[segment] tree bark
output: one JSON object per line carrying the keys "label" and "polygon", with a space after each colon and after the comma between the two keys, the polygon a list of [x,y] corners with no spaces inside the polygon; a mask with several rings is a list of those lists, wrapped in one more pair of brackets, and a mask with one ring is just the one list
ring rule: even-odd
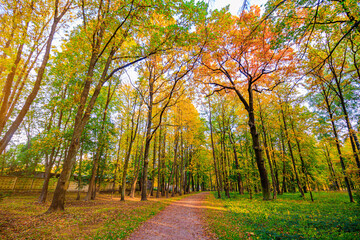
{"label": "tree bark", "polygon": [[141,200],[142,201],[146,201],[147,199],[147,176],[149,160],[149,156],[150,144],[152,137],[151,131],[152,125],[152,121],[153,115],[152,117],[154,87],[154,83],[153,79],[149,78],[149,100],[148,105],[147,122],[146,127],[145,144],[144,155],[143,164],[142,179]]}
{"label": "tree bark", "polygon": [[[122,178],[121,197],[121,201],[125,201],[126,181],[127,171],[133,144],[137,135],[138,127],[139,127],[140,115],[141,104],[140,104],[137,118],[136,122],[136,126],[134,120],[136,112],[135,109],[137,104],[136,103],[136,99],[135,101],[133,110],[133,114],[131,120],[131,132],[130,139],[127,151],[124,162],[124,165]],[[134,128],[135,126],[135,130]]]}
{"label": "tree bark", "polygon": [[[131,184],[130,197],[133,198],[135,196],[136,186],[139,174],[141,162],[142,162],[142,156],[144,147],[144,143],[143,145],[142,141],[139,141],[141,145],[140,151],[135,158],[135,164],[134,175],[133,180]],[[140,147],[139,145],[138,148]]]}
{"label": "tree bark", "polygon": [[110,103],[111,99],[113,95],[111,93],[111,84],[109,84],[107,97],[104,109],[103,116],[101,123],[101,126],[98,138],[98,145],[97,149],[93,163],[92,173],[89,184],[87,195],[85,199],[86,201],[89,200],[95,200],[95,189],[96,191],[95,182],[96,178],[100,160],[101,158],[101,154],[103,151],[104,146],[106,145],[104,141],[105,133],[105,125],[108,111],[108,107]]}
{"label": "tree bark", "polygon": [[[158,198],[160,197],[161,185],[162,187],[161,182],[162,162],[162,151],[161,153],[162,147],[162,132],[163,128],[161,126],[160,128],[158,146],[158,160],[157,177],[157,185],[156,198]],[[165,135],[164,138],[165,140]]]}
{"label": "tree bark", "polygon": [[255,154],[256,161],[260,176],[263,195],[263,199],[266,200],[270,200],[270,185],[265,165],[263,158],[262,151],[259,139],[259,135],[256,129],[255,120],[254,110],[251,106],[248,111],[249,115],[249,120],[248,124],[250,128],[250,132],[252,137],[253,147]]}
{"label": "tree bark", "polygon": [[175,195],[177,183],[175,186],[175,182],[177,181],[177,166],[178,150],[179,132],[179,128],[176,129],[174,144],[174,154],[173,169],[172,173],[173,172],[171,180],[172,180],[172,192],[171,196],[174,197]]}
{"label": "tree bark", "polygon": [[[271,151],[272,158],[273,162],[275,178],[276,180],[276,189],[278,194],[281,194],[280,186],[279,175],[278,171],[279,171],[276,163],[276,159],[275,154],[273,141],[270,141]],[[272,139],[271,134],[270,132],[269,134],[269,138]]]}
{"label": "tree bark", "polygon": [[156,149],[157,137],[156,134],[154,139],[153,146],[153,165],[151,177],[152,178],[151,183],[151,187],[150,196],[151,196],[155,195],[153,194],[154,190],[155,179],[156,171],[155,173],[156,159],[156,151],[157,153]]}
{"label": "tree bark", "polygon": [[335,183],[335,188],[336,190],[340,190],[340,186],[337,179],[334,168],[333,167],[332,161],[330,157],[330,153],[327,145],[325,143],[325,157],[327,161],[329,169],[330,176],[333,182],[334,185]]}
{"label": "tree bark", "polygon": [[218,175],[218,171],[215,151],[215,147],[213,137],[213,133],[212,120],[211,113],[212,109],[211,108],[211,103],[209,98],[208,102],[209,108],[209,114],[210,132],[211,143],[212,149],[212,153],[214,164],[215,175],[216,179],[216,184],[218,197],[220,200],[221,196],[220,191],[220,187]]}
{"label": "tree bark", "polygon": [[287,193],[288,191],[287,185],[286,182],[286,150],[283,133],[284,132],[280,131],[280,143],[282,150],[282,161],[283,165],[282,174],[283,176],[282,193]]}
{"label": "tree bark", "polygon": [[269,151],[269,147],[267,143],[267,134],[263,117],[262,112],[260,100],[258,98],[259,102],[259,107],[260,119],[262,128],[264,144],[266,154],[268,162],[270,169],[271,176],[272,180],[273,190],[273,199],[276,199],[277,195],[276,185],[277,185],[272,164],[272,160]]}
{"label": "tree bark", "polygon": [[344,51],[344,55],[343,60],[340,67],[340,73],[337,73],[337,68],[334,64],[333,61],[333,57],[329,58],[328,65],[329,63],[329,68],[333,76],[334,82],[335,80],[336,87],[333,87],[333,86],[330,81],[329,86],[335,92],[338,97],[340,101],[341,108],[345,119],[346,125],[348,129],[350,140],[351,145],[353,152],[353,154],[358,170],[357,172],[360,177],[360,161],[359,156],[360,144],[356,134],[352,127],[346,105],[342,87],[341,85],[342,81],[344,66],[346,62],[347,56],[346,58],[347,52],[348,51]]}
{"label": "tree bark", "polygon": [[[60,150],[62,144],[61,141],[59,145],[57,148],[54,146],[51,151],[49,159],[47,154],[46,156],[45,163],[45,177],[43,185],[40,196],[38,202],[41,203],[45,203],[46,201],[48,190],[48,186],[51,175],[51,171],[54,165],[57,156]],[[51,126],[53,122],[53,116],[55,113],[55,109],[53,109],[52,113],[49,119],[49,122],[47,127],[47,131],[49,132],[51,128]],[[59,115],[59,119],[57,124],[57,128],[60,129],[62,121],[63,115],[63,111],[61,110]],[[67,90],[66,87],[62,95],[62,96],[64,100],[65,96]],[[66,131],[67,126],[65,124],[63,131]]]}
{"label": "tree bark", "polygon": [[40,196],[38,202],[41,203],[45,203],[46,201],[48,191],[48,187],[51,175],[51,170],[50,166],[47,166],[45,169],[44,183],[43,184]]}
{"label": "tree bark", "polygon": [[183,195],[182,194],[183,189],[184,171],[184,149],[183,144],[184,144],[183,140],[182,127],[181,125],[180,132],[180,147],[181,157],[179,169],[179,196]]}
{"label": "tree bark", "polygon": [[293,153],[290,139],[287,127],[287,125],[284,112],[281,104],[281,111],[283,123],[285,135],[285,137],[287,140],[289,150],[292,162],[295,175],[296,179],[296,181],[299,191],[300,192],[302,197],[305,199],[305,195],[303,191],[302,184],[301,184],[297,170],[297,169],[294,156]]}
{"label": "tree bark", "polygon": [[235,165],[237,173],[236,172],[237,180],[237,186],[239,193],[240,194],[244,194],[242,186],[242,175],[241,177],[239,162],[236,147],[232,134],[231,129],[229,131],[229,139],[233,149],[234,158],[235,162]]}
{"label": "tree bark", "polygon": [[82,168],[82,161],[83,151],[83,147],[81,147],[80,153],[79,168],[78,183],[78,187],[77,196],[76,200],[80,200],[80,192],[82,181],[82,176],[81,178],[82,170],[81,172]]}
{"label": "tree bark", "polygon": [[97,51],[93,51],[86,79],[81,96],[79,105],[77,113],[75,118],[74,129],[72,139],[65,159],[63,163],[63,169],[60,175],[54,194],[53,200],[47,212],[59,211],[59,210],[63,211],[64,209],[65,196],[69,179],[70,179],[71,171],[74,164],[74,160],[76,155],[79,148],[79,143],[83,130],[89,119],[90,115],[103,84],[105,83],[106,75],[111,64],[112,58],[115,53],[116,49],[112,49],[110,53],[104,68],[102,76],[100,81],[96,87],[92,96],[85,110],[85,106],[89,93],[96,62],[97,58]]}
{"label": "tree bark", "polygon": [[347,190],[349,196],[350,202],[354,202],[354,201],[350,185],[348,177],[346,172],[346,168],[341,150],[340,141],[338,135],[338,134],[334,120],[333,112],[332,112],[330,103],[325,89],[323,87],[322,90],[322,94],[323,94],[326,105],[326,108],[328,112],[330,119],[333,132],[336,144],[336,146],[340,161],[343,175]]}

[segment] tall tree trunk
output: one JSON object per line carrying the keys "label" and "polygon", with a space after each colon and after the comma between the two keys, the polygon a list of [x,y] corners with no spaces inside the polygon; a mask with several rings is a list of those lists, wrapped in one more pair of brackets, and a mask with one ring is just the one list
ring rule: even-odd
{"label": "tall tree trunk", "polygon": [[328,94],[327,94],[325,89],[323,88],[322,87],[322,91],[326,105],[326,106],[330,119],[335,140],[336,144],[336,146],[340,161],[344,178],[350,201],[350,202],[354,202],[354,201],[350,185],[348,177],[346,171],[346,169],[343,157],[341,150],[340,141],[338,135],[338,134],[334,120],[333,112],[332,112],[330,103],[328,98]]}
{"label": "tall tree trunk", "polygon": [[181,157],[179,169],[179,193],[180,197],[182,195],[184,180],[184,152],[183,141],[182,126],[180,129],[180,147]]}
{"label": "tall tree trunk", "polygon": [[326,158],[329,169],[330,176],[333,182],[334,185],[335,183],[335,188],[336,190],[340,190],[340,186],[337,179],[334,168],[333,167],[332,161],[330,155],[329,149],[327,145],[325,144],[324,143],[325,147],[325,158]]}
{"label": "tall tree trunk", "polygon": [[156,154],[157,150],[156,145],[157,141],[157,137],[156,134],[154,139],[153,146],[153,166],[151,178],[152,178],[151,185],[151,187],[150,196],[154,196],[154,191],[155,177],[156,173],[155,169],[156,163]]}
{"label": "tall tree trunk", "polygon": [[133,143],[133,139],[131,140],[130,140],[126,155],[124,162],[123,173],[122,177],[121,194],[121,201],[125,201],[126,187],[126,179],[128,167],[129,162],[132,148]]}
{"label": "tall tree trunk", "polygon": [[[162,163],[162,151],[161,153],[162,147],[162,126],[160,126],[159,138],[158,145],[158,160],[157,177],[157,187],[156,198],[159,198],[160,196],[161,185],[161,181]],[[165,135],[164,138],[165,140]]]}
{"label": "tall tree trunk", "polygon": [[106,148],[105,151],[104,159],[102,165],[100,161],[100,164],[98,170],[98,175],[97,173],[98,178],[97,183],[98,183],[98,187],[95,187],[95,191],[93,193],[94,196],[93,197],[95,200],[96,193],[100,193],[101,191],[101,185],[104,175],[104,168],[105,168],[108,156],[108,148]]}
{"label": "tall tree trunk", "polygon": [[230,198],[230,186],[229,181],[228,162],[228,157],[226,145],[225,141],[226,135],[226,129],[227,127],[225,125],[226,118],[225,113],[225,107],[223,102],[221,105],[221,117],[222,115],[221,122],[221,129],[220,127],[221,135],[220,141],[221,151],[222,152],[221,157],[223,170],[224,180],[224,184],[225,194],[227,198]]}
{"label": "tall tree trunk", "polygon": [[41,85],[45,71],[46,66],[48,61],[50,57],[50,53],[53,40],[57,29],[57,25],[70,7],[72,1],[67,1],[63,10],[59,13],[58,5],[58,1],[56,1],[53,22],[46,44],[46,48],[42,62],[38,70],[37,76],[33,87],[24,104],[16,118],[13,122],[8,130],[0,141],[0,154],[5,149],[15,132],[19,126],[22,122],[32,103],[36,97]]}
{"label": "tall tree trunk", "polygon": [[99,144],[97,148],[93,162],[92,172],[91,177],[89,182],[88,191],[86,196],[84,200],[95,200],[94,196],[95,188],[96,182],[95,184],[96,178],[97,177],[99,177],[97,173],[98,173],[98,169],[100,158],[101,158],[102,148],[100,145],[100,143],[97,144]]}
{"label": "tall tree trunk", "polygon": [[177,161],[177,165],[176,163],[175,168],[174,181],[175,179],[174,183],[175,182],[174,192],[173,190],[172,196],[173,196],[178,193],[178,189],[179,185],[178,186],[179,182],[178,180],[179,174],[179,164]]}
{"label": "tall tree trunk", "polygon": [[259,101],[259,107],[260,119],[262,128],[264,144],[266,154],[268,162],[270,169],[271,176],[273,188],[273,199],[276,199],[277,195],[276,186],[277,185],[276,180],[274,173],[274,171],[272,165],[272,160],[269,152],[269,148],[267,142],[267,133],[265,127],[264,119],[263,118],[261,106],[260,99],[258,99]]}
{"label": "tall tree trunk", "polygon": [[90,89],[91,84],[97,58],[98,55],[96,50],[93,52],[88,71],[86,78],[85,84],[82,92],[78,109],[75,119],[74,128],[72,139],[66,156],[63,162],[63,167],[54,193],[53,200],[47,212],[57,211],[60,210],[64,210],[65,195],[66,193],[68,183],[74,163],[75,157],[79,148],[79,143],[83,130],[89,119],[90,115],[105,79],[112,60],[112,58],[116,51],[116,49],[112,49],[110,53],[104,68],[102,76],[100,81],[96,87],[92,96],[85,110],[85,107]]}
{"label": "tall tree trunk", "polygon": [[152,120],[153,116],[152,115],[153,106],[154,82],[150,77],[149,82],[149,98],[148,107],[147,122],[146,126],[145,145],[144,154],[143,165],[142,178],[141,197],[141,201],[146,201],[147,199],[147,186],[148,174],[149,155],[150,145],[152,137],[152,131],[151,133],[152,127]]}
{"label": "tall tree trunk", "polygon": [[331,84],[328,86],[335,92],[339,99],[344,118],[345,118],[347,128],[348,128],[349,135],[354,158],[358,169],[357,173],[360,177],[360,160],[359,158],[360,144],[356,134],[352,127],[346,105],[344,95],[343,96],[342,82],[344,67],[346,62],[347,56],[346,58],[347,52],[345,49],[344,53],[343,60],[340,67],[340,73],[337,73],[338,69],[338,67],[334,65],[333,60],[333,58],[329,58],[328,64],[336,84],[336,88]]}
{"label": "tall tree trunk", "polygon": [[209,106],[209,115],[210,131],[211,143],[212,149],[212,153],[214,164],[215,175],[216,179],[216,183],[218,198],[221,198],[220,190],[219,177],[218,178],[219,172],[217,167],[217,163],[215,151],[215,147],[213,137],[213,131],[212,120],[211,113],[212,109],[211,108],[211,103],[209,98],[208,102]]}
{"label": "tall tree trunk", "polygon": [[[118,142],[118,148],[116,156],[116,161],[114,169],[113,182],[111,196],[111,200],[115,192],[115,188],[117,179],[117,172],[120,168],[120,160],[121,142],[123,134],[122,132],[123,128],[122,119],[120,122],[121,129],[120,127],[120,134]],[[119,183],[119,193],[121,193],[121,186]]]}
{"label": "tall tree trunk", "polygon": [[[191,176],[191,172],[190,168],[187,172],[187,176],[186,176],[187,178],[186,183],[187,181],[186,192],[189,193],[190,193]],[[188,157],[188,166],[191,166],[192,156],[191,150],[189,150]]]}
{"label": "tall tree trunk", "polygon": [[[142,155],[144,147],[144,143],[143,145],[142,141],[139,141],[141,145],[140,152],[137,153],[137,156],[135,156],[135,166],[133,179],[131,184],[130,197],[133,198],[135,196],[136,186],[140,170],[140,166],[142,162]],[[139,149],[139,146],[138,147]]]}
{"label": "tall tree trunk", "polygon": [[[214,190],[213,189],[212,182],[212,175],[210,170],[209,172],[210,186],[210,191]],[[185,194],[185,193],[184,192],[184,194]]]}
{"label": "tall tree trunk", "polygon": [[[160,143],[161,138],[159,138],[159,154],[159,165],[160,169],[158,171],[158,188],[159,196],[157,193],[157,197],[159,197],[160,195],[159,189],[161,186],[161,196],[166,196],[165,195],[165,160],[166,142],[166,130],[163,135],[162,143],[161,141]],[[162,127],[160,127],[160,131],[162,131]],[[162,135],[160,132],[160,136]]]}
{"label": "tall tree trunk", "polygon": [[288,191],[287,185],[286,182],[286,154],[284,138],[283,133],[281,130],[280,135],[281,137],[280,142],[282,150],[282,159],[283,167],[282,171],[283,179],[282,189],[282,193],[287,193]]}
{"label": "tall tree trunk", "polygon": [[105,125],[108,111],[108,107],[112,97],[111,90],[111,83],[108,88],[107,100],[106,101],[103,114],[100,131],[98,138],[98,145],[93,164],[92,173],[89,184],[88,192],[86,197],[85,200],[94,200],[95,198],[95,189],[96,189],[95,185],[96,173],[98,169],[100,160],[101,158],[101,154],[103,150],[105,144],[104,140],[105,136]]}
{"label": "tall tree trunk", "polygon": [[[276,181],[276,189],[278,194],[281,194],[280,186],[279,175],[278,170],[279,172],[276,162],[275,152],[274,149],[274,145],[273,141],[270,141],[271,151],[272,160],[274,168],[274,172]],[[271,137],[271,133],[269,133],[269,138],[272,139],[274,139]]]}
{"label": "tall tree trunk", "polygon": [[[91,41],[92,50],[88,69],[85,76],[85,80],[83,85],[75,121],[73,134],[70,146],[67,152],[67,156],[64,160],[63,165],[63,169],[61,173],[54,193],[54,197],[51,205],[47,211],[50,212],[60,210],[64,210],[64,206],[66,190],[66,186],[69,180],[75,157],[79,147],[79,140],[83,130],[89,119],[97,98],[104,84],[117,72],[145,59],[153,53],[143,57],[138,58],[115,69],[108,75],[108,71],[112,62],[114,54],[124,41],[120,42],[115,45],[111,42],[116,37],[117,29],[114,34],[101,50],[101,47],[106,27],[109,22],[104,20],[104,12],[106,15],[106,11],[98,11],[98,26],[93,33],[92,43]],[[99,80],[94,89],[89,101],[88,102],[90,90],[93,80],[94,71],[97,63],[104,52],[110,48],[107,60]],[[134,8],[131,7],[127,15],[117,28],[118,30],[128,19]]]}
{"label": "tall tree trunk", "polygon": [[77,196],[76,200],[80,200],[80,192],[82,181],[82,176],[81,178],[82,170],[81,172],[82,168],[82,161],[83,151],[83,147],[81,147],[80,153],[79,168],[78,183],[78,187]]}
{"label": "tall tree trunk", "polygon": [[165,159],[166,143],[166,132],[165,132],[163,141],[162,158],[162,166],[161,179],[162,187],[161,196],[163,196],[163,198],[166,194],[166,190],[165,175],[166,171],[165,166]]}
{"label": "tall tree trunk", "polygon": [[296,181],[299,191],[300,192],[302,197],[305,198],[305,195],[303,191],[302,185],[300,181],[299,175],[298,174],[296,165],[295,160],[293,153],[290,139],[287,127],[287,125],[284,112],[281,105],[281,111],[283,123],[285,135],[285,137],[287,140],[289,150],[291,159],[292,161],[294,171],[296,179]]}
{"label": "tall tree trunk", "polygon": [[225,144],[224,139],[224,131],[222,128],[221,138],[220,143],[222,155],[221,153],[221,162],[223,175],[224,187],[226,197],[230,198],[229,186],[228,181],[227,164]]}
{"label": "tall tree trunk", "polygon": [[[48,187],[51,175],[51,168],[48,164],[45,168],[45,172],[44,181],[41,192],[38,202],[41,203],[45,203],[46,201],[48,191]],[[45,157],[48,158],[48,156]]]}
{"label": "tall tree trunk", "polygon": [[238,158],[236,147],[232,134],[231,130],[230,128],[228,135],[229,133],[229,139],[233,149],[234,158],[235,162],[236,171],[237,171],[236,175],[237,179],[237,185],[239,193],[239,194],[243,194],[242,181],[242,177],[240,171],[239,163]]}
{"label": "tall tree trunk", "polygon": [[262,191],[264,200],[270,200],[270,185],[267,172],[265,167],[265,163],[263,157],[262,151],[259,139],[259,135],[256,128],[253,101],[253,91],[250,84],[248,89],[249,97],[249,102],[247,110],[248,112],[248,124],[250,128],[250,132],[252,137],[253,148],[255,153],[255,157],[258,169],[260,175]]}
{"label": "tall tree trunk", "polygon": [[171,170],[170,175],[168,179],[166,191],[166,198],[170,197],[169,196],[170,188],[170,184],[172,183],[174,171],[175,169],[175,164],[173,163]]}
{"label": "tall tree trunk", "polygon": [[[177,164],[178,152],[179,132],[179,128],[176,129],[174,144],[174,157],[173,166],[172,183],[172,193],[171,195],[173,198],[176,192],[177,180],[177,168],[178,162]],[[175,184],[176,182],[176,186]]]}
{"label": "tall tree trunk", "polygon": [[[48,187],[51,175],[51,171],[54,165],[57,156],[59,152],[61,147],[61,142],[60,144],[57,148],[53,147],[51,151],[50,156],[46,155],[45,164],[45,177],[43,185],[40,196],[38,202],[41,203],[45,203],[46,201],[48,191]],[[55,113],[55,109],[53,109],[51,116],[50,116],[48,125],[46,130],[49,132],[51,128],[53,121],[53,117]],[[58,122],[57,126],[59,130],[60,129],[63,115],[63,111],[61,109]],[[66,94],[66,90],[65,88],[64,94]],[[65,125],[64,130],[65,131],[66,130],[66,126]],[[65,97],[65,95],[63,95],[63,100]]]}
{"label": "tall tree trunk", "polygon": [[297,146],[302,168],[302,171],[305,177],[305,181],[304,190],[305,191],[308,185],[308,189],[310,193],[311,200],[314,201],[308,177],[308,173],[305,164],[302,154],[302,153],[298,136],[296,134],[295,129],[293,123],[293,121],[291,121],[291,124],[293,132]]}
{"label": "tall tree trunk", "polygon": [[352,127],[349,117],[345,101],[343,95],[341,87],[339,82],[337,80],[336,82],[338,90],[338,94],[340,101],[342,109],[348,130],[349,134],[354,157],[358,170],[358,174],[360,177],[360,165],[359,154],[360,146],[359,141],[355,132]]}
{"label": "tall tree trunk", "polygon": [[[137,118],[136,123],[136,125],[135,125],[134,120],[136,112],[135,110],[136,106],[136,99],[134,105],[133,110],[133,114],[131,118],[131,132],[130,139],[127,151],[124,162],[124,165],[122,178],[121,197],[121,201],[125,201],[126,181],[127,171],[133,144],[137,135],[138,127],[139,127],[140,115],[141,104],[140,104]],[[134,125],[135,126],[135,130],[134,127]]]}

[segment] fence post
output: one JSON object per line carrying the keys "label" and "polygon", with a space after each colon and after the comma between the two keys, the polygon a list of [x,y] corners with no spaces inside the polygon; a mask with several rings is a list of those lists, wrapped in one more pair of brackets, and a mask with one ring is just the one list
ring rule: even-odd
{"label": "fence post", "polygon": [[32,184],[31,182],[30,192],[32,190],[34,181],[35,178],[32,178]]}
{"label": "fence post", "polygon": [[15,179],[13,183],[12,189],[14,192],[15,188],[15,187],[17,180],[18,177],[15,177]]}

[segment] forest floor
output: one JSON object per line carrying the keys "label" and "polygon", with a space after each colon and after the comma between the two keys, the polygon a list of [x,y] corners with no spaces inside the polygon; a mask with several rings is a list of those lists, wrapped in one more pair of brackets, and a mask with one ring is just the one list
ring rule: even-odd
{"label": "forest floor", "polygon": [[[52,196],[48,197],[49,201],[44,204],[37,204],[38,193],[13,193],[0,199],[0,239],[123,239],[127,237],[131,240],[137,239],[260,239],[360,239],[360,205],[356,203],[349,203],[346,192],[314,192],[315,201],[311,202],[310,197],[306,195],[306,200],[302,200],[299,193],[279,194],[276,201],[262,201],[260,194],[255,194],[251,200],[248,194],[240,195],[232,192],[230,199],[225,198],[217,199],[214,192],[211,193],[189,194],[184,196],[172,198],[149,198],[149,201],[141,202],[139,197],[127,198],[125,202],[119,201],[119,195],[98,194],[95,201],[75,201],[76,193],[67,194],[66,211],[60,213],[44,214],[49,207]],[[86,196],[83,192],[82,198]]]}
{"label": "forest floor", "polygon": [[333,240],[338,239],[360,239],[360,203],[350,203],[346,192],[313,192],[315,201],[311,202],[309,194],[306,195],[306,200],[303,201],[299,193],[288,193],[277,196],[277,200],[273,201],[263,201],[261,194],[257,194],[250,200],[248,194],[240,195],[232,192],[230,200],[224,196],[220,199],[215,198],[215,191],[207,197],[206,202],[205,218],[209,226],[220,239],[329,239]]}
{"label": "forest floor", "polygon": [[[95,201],[76,201],[76,193],[68,193],[65,207],[66,211],[58,213],[44,214],[49,207],[52,197],[49,193],[48,200],[45,204],[38,204],[37,199],[40,193],[12,193],[0,199],[0,239],[123,239],[136,229],[141,224],[162,210],[168,205],[186,196],[171,198],[149,198],[149,201],[141,202],[139,197],[132,198],[126,198],[126,202],[121,202],[119,194],[98,194]],[[86,195],[82,193],[82,199]]]}

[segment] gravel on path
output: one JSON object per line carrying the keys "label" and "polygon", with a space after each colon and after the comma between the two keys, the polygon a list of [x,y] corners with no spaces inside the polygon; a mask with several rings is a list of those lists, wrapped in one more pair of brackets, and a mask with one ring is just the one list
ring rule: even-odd
{"label": "gravel on path", "polygon": [[147,221],[129,236],[128,240],[160,240],[164,239],[169,240],[207,240],[214,239],[206,234],[204,225],[201,219],[202,204],[208,193],[204,192],[184,198],[171,204],[158,214]]}

